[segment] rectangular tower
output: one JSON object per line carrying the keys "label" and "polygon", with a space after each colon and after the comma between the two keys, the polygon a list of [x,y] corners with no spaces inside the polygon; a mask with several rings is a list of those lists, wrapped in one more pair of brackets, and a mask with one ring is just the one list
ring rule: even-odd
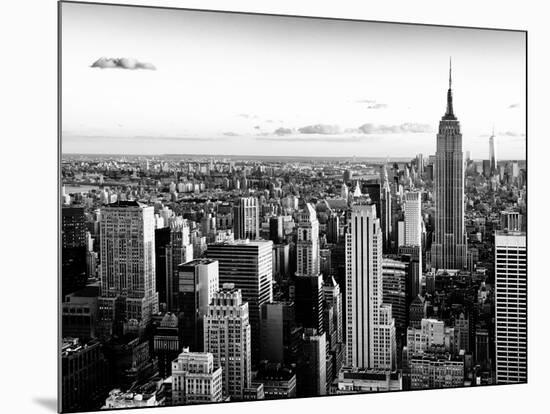
{"label": "rectangular tower", "polygon": [[114,322],[123,325],[129,323],[141,331],[149,324],[152,315],[158,312],[158,295],[155,284],[155,258],[154,233],[155,227],[154,210],[152,206],[148,207],[135,201],[120,201],[102,208],[100,225],[101,235],[101,295],[99,299],[100,318],[108,325]]}
{"label": "rectangular tower", "polygon": [[527,381],[527,275],[526,234],[522,232],[496,232],[495,237],[495,304],[496,308],[495,325],[496,367],[496,378],[497,384],[520,383]]}
{"label": "rectangular tower", "polygon": [[346,325],[347,365],[360,368],[392,369],[395,364],[395,327],[391,312],[391,305],[383,305],[382,260],[382,234],[374,205],[367,205],[360,204],[352,206],[350,226],[346,235]]}
{"label": "rectangular tower", "polygon": [[251,385],[251,353],[250,330],[248,307],[248,303],[243,302],[240,290],[235,288],[235,284],[227,283],[214,295],[204,322],[204,350],[214,355],[214,366],[222,368],[222,374],[224,395],[229,395],[232,399],[243,400],[243,391]]}
{"label": "rectangular tower", "polygon": [[255,240],[259,238],[259,212],[258,199],[254,197],[243,197],[239,199],[238,204],[233,207],[233,214],[234,236],[235,239],[248,239]]}

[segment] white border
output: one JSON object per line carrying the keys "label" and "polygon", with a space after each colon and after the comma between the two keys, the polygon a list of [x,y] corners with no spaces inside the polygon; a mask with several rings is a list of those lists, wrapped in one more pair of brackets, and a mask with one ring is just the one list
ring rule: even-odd
{"label": "white border", "polygon": [[[57,268],[56,257],[57,147],[56,142],[57,0],[10,0],[2,3],[0,76],[2,157],[0,179],[3,184],[1,210],[2,294],[0,314],[2,319],[2,367],[0,375],[3,385],[2,412],[54,413],[57,386],[56,369],[56,286]],[[545,407],[545,376],[548,372],[548,296],[550,292],[548,268],[544,264],[544,238],[547,220],[544,158],[548,140],[546,123],[548,107],[548,24],[543,2],[456,0],[452,2],[411,0],[392,1],[258,0],[183,0],[131,1],[117,0],[122,3],[312,16],[521,29],[529,30],[529,132],[528,136],[529,190],[529,385],[399,393],[338,398],[323,398],[273,402],[244,403],[215,406],[167,408],[154,411],[120,411],[135,413],[165,413],[180,412],[207,413],[226,412],[278,414],[285,410],[330,413],[346,410],[373,412],[407,412],[443,411],[449,413],[492,411],[500,413],[534,411],[538,400]]]}

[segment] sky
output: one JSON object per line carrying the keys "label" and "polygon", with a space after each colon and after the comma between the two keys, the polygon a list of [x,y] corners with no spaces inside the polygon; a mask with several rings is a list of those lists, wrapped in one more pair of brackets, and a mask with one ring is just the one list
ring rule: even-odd
{"label": "sky", "polygon": [[454,111],[460,122],[463,136],[463,149],[476,159],[488,158],[489,137],[494,127],[498,159],[525,159],[525,135],[525,33],[518,32],[319,19],[64,3],[62,7],[62,153],[263,155],[319,156],[403,157],[435,153],[437,124],[445,111],[450,57],[452,57]]}

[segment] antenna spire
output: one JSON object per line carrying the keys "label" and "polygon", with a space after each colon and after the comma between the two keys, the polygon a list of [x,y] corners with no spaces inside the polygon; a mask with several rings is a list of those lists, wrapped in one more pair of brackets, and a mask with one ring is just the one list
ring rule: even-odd
{"label": "antenna spire", "polygon": [[453,88],[452,87],[452,59],[453,58],[449,57],[449,89]]}

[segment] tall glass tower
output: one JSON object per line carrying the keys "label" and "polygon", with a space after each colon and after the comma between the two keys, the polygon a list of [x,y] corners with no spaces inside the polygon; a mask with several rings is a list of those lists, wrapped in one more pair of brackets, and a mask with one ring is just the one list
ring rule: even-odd
{"label": "tall glass tower", "polygon": [[446,111],[439,124],[439,130],[437,136],[437,144],[434,177],[435,215],[435,233],[431,253],[432,266],[441,269],[463,269],[467,264],[466,256],[467,248],[464,226],[464,164],[462,148],[462,135],[460,131],[460,125],[453,111],[452,79],[451,65],[449,71],[449,88],[447,94],[447,106]]}

